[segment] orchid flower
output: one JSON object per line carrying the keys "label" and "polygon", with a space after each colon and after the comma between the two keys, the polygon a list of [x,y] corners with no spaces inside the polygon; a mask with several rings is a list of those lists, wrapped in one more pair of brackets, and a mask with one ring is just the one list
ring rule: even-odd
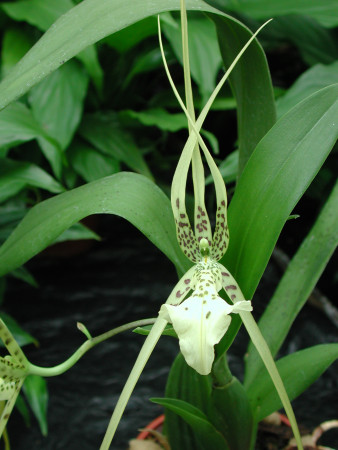
{"label": "orchid flower", "polygon": [[[181,14],[186,107],[179,95],[170,74],[164,55],[159,24],[159,38],[165,70],[175,95],[187,117],[189,128],[189,137],[181,154],[173,179],[171,193],[171,203],[176,225],[178,243],[184,253],[194,264],[179,281],[160,310],[159,315],[142,347],[117,403],[106,432],[100,450],[108,449],[133,389],[167,323],[171,322],[178,336],[181,351],[187,363],[199,373],[205,375],[210,373],[215,356],[214,347],[226,333],[231,321],[231,312],[239,314],[253,342],[257,348],[272,378],[291,423],[298,447],[302,449],[301,439],[291,405],[269,349],[250,312],[252,308],[250,300],[246,300],[236,281],[229,271],[218,262],[226,252],[229,240],[229,232],[227,224],[227,197],[224,181],[212,157],[200,135],[200,130],[213,101],[239,59],[264,25],[253,35],[237,56],[222,78],[197,119],[194,112],[189,65],[187,23],[184,0],[181,0]],[[204,169],[199,147],[200,146],[213,178],[216,195],[216,223],[213,235],[204,201],[205,191]],[[187,178],[191,162],[195,203],[194,220],[194,232],[190,224],[185,205],[185,195]],[[218,294],[223,287],[231,304],[221,298]],[[186,298],[192,289],[192,295]]]}
{"label": "orchid flower", "polygon": [[4,322],[0,318],[0,337],[5,345],[10,354],[0,358],[0,400],[6,402],[1,414],[0,421],[0,436],[1,436],[14,406],[18,395],[25,379],[28,373],[28,367],[29,363],[21,349],[8,329]]}

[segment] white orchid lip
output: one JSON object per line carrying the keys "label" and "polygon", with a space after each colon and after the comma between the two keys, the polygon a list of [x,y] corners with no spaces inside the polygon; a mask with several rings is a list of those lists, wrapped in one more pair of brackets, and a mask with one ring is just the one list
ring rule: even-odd
{"label": "white orchid lip", "polygon": [[[197,267],[195,278],[193,285],[194,291],[192,295],[180,304],[175,306],[168,304],[162,305],[160,313],[162,318],[172,323],[179,339],[179,343],[181,351],[188,365],[195,369],[200,375],[206,375],[210,373],[215,356],[214,347],[222,338],[227,331],[231,321],[230,313],[236,313],[240,311],[252,311],[251,301],[240,301],[233,305],[229,304],[218,295],[219,286],[217,286],[219,266],[209,260],[208,263],[200,263]],[[199,270],[200,266],[204,269]],[[206,270],[203,266],[207,266]]]}

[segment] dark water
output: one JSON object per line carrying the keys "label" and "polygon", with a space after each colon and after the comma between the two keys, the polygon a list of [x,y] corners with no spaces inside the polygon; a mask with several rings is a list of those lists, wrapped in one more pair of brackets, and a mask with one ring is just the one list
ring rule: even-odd
{"label": "dark water", "polygon": [[[52,366],[65,360],[83,341],[84,337],[76,328],[76,321],[83,322],[94,336],[127,322],[154,316],[176,282],[176,274],[172,264],[136,230],[120,219],[104,217],[100,232],[104,239],[85,253],[65,259],[47,257],[35,259],[28,265],[41,287],[37,290],[19,282],[10,282],[4,310],[15,317],[23,327],[39,340],[40,348],[26,347],[26,354],[33,363],[43,366]],[[13,450],[41,449],[46,450],[98,450],[115,404],[143,341],[144,337],[127,332],[90,350],[76,366],[62,376],[48,379],[50,397],[48,410],[49,432],[47,437],[42,437],[34,417],[30,429],[25,427],[19,414],[14,413],[9,422],[9,429]],[[136,436],[138,428],[142,427],[163,411],[160,407],[148,401],[149,397],[163,396],[166,378],[178,350],[177,340],[164,336],[157,346],[137,386],[119,426],[112,448],[118,450],[126,449],[128,440]],[[330,368],[311,388],[294,403],[296,415],[310,428],[323,421],[338,417],[338,385],[334,369]],[[327,318],[310,307],[306,307],[299,316],[291,334],[283,349],[283,354],[320,343],[337,341],[336,330]],[[243,356],[247,343],[246,331],[242,329],[230,352],[230,363],[234,373],[241,377]],[[272,292],[278,273],[277,269],[269,267],[255,299],[257,311],[262,310],[264,301]],[[338,449],[338,438],[335,444]]]}

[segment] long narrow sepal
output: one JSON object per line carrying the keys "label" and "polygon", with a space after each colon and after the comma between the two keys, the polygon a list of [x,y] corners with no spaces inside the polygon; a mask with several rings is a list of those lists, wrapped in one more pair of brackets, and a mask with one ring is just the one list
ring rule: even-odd
{"label": "long narrow sepal", "polygon": [[[270,350],[251,313],[246,311],[238,311],[240,316],[252,341],[261,357],[266,368],[271,377],[282,403],[291,425],[297,444],[298,450],[303,450],[301,439],[296,419],[289,399],[282,380],[272,356]],[[223,287],[229,297],[235,304],[245,300],[244,296],[237,282],[228,270],[220,264],[219,265],[221,269]]]}
{"label": "long narrow sepal", "polygon": [[15,404],[21,388],[24,382],[24,377],[16,382],[15,389],[15,390],[12,395],[8,400],[2,412],[0,419],[0,437],[1,437],[9,418]]}
{"label": "long narrow sepal", "polygon": [[[223,76],[208,100],[196,122],[190,116],[177,90],[173,81],[164,55],[160,29],[160,22],[158,17],[159,29],[159,38],[162,57],[167,76],[176,97],[187,118],[194,133],[191,133],[184,147],[173,178],[171,194],[171,199],[172,207],[177,227],[178,240],[181,247],[184,252],[193,262],[197,262],[198,248],[197,240],[193,235],[190,223],[185,210],[185,190],[188,172],[190,163],[197,139],[204,153],[214,181],[216,193],[217,203],[216,224],[211,251],[211,255],[215,260],[219,260],[224,254],[227,248],[229,238],[226,213],[227,199],[224,181],[204,142],[199,133],[200,129],[211,106],[219,91],[242,55],[261,30],[270,20],[261,26],[252,36],[239,53]],[[191,247],[187,247],[187,240],[189,240]],[[188,238],[184,239],[187,233]]]}
{"label": "long narrow sepal", "polygon": [[[100,450],[108,450],[114,436],[116,430],[126,406],[137,382],[147,362],[163,331],[168,321],[159,316],[153,326],[142,347],[117,403],[105,434]],[[173,305],[180,303],[189,292],[193,275],[195,271],[195,265],[187,271],[187,272],[178,282],[169,296],[166,303]]]}
{"label": "long narrow sepal", "polygon": [[[211,246],[212,236],[210,223],[205,204],[205,186],[204,169],[198,144],[196,143],[192,156],[192,174],[194,193],[194,226],[195,236],[198,242],[203,238],[207,239]],[[182,46],[183,54],[183,63],[186,101],[187,110],[192,122],[188,121],[189,135],[191,132],[191,123],[195,123],[195,113],[193,101],[193,96],[191,82],[189,55],[188,34],[188,26],[186,9],[185,4],[185,0],[180,1],[181,9]]]}

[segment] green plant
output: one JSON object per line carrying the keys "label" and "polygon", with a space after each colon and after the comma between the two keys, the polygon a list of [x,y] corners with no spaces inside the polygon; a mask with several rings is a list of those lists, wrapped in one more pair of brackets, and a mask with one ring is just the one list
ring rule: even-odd
{"label": "green plant", "polygon": [[[261,331],[271,350],[267,347],[249,313],[242,310],[250,305],[244,299],[252,298],[283,226],[295,205],[321,167],[337,138],[337,126],[332,124],[337,114],[337,85],[325,87],[294,106],[276,122],[272,87],[264,53],[255,39],[231,74],[230,79],[238,105],[239,123],[239,168],[237,172],[238,183],[229,208],[230,247],[225,255],[221,243],[227,243],[226,234],[216,233],[217,244],[211,244],[210,225],[195,237],[201,239],[201,254],[207,264],[209,253],[227,268],[223,278],[231,277],[231,284],[223,280],[226,289],[235,286],[239,296],[228,300],[244,302],[237,306],[228,304],[219,336],[214,336],[208,355],[213,355],[213,346],[226,331],[225,336],[216,347],[216,359],[210,376],[212,357],[205,370],[201,368],[201,359],[192,365],[205,375],[199,375],[187,367],[182,356],[175,362],[168,383],[166,399],[156,400],[166,406],[168,435],[173,448],[195,448],[212,432],[215,448],[253,448],[257,421],[282,406],[269,377],[256,377],[263,364],[250,343],[244,386],[233,378],[227,366],[225,355],[237,333],[241,320],[235,315],[229,327],[229,312],[239,312],[255,344],[260,350],[291,418],[296,434],[297,429],[288,400],[269,353],[276,354],[296,315],[319,277],[337,242],[337,187],[333,191],[311,233],[295,257],[260,323]],[[221,214],[226,214],[224,185],[217,168],[199,135],[199,130],[210,105],[210,100],[195,123],[188,69],[185,69],[185,80],[190,136],[179,163],[172,189],[172,204],[150,178],[150,173],[135,147],[123,147],[125,134],[121,134],[114,148],[120,160],[143,174],[121,173],[91,181],[91,169],[85,171],[88,183],[43,201],[32,208],[0,248],[0,273],[5,274],[16,269],[55,240],[63,232],[86,216],[95,213],[112,213],[124,217],[136,226],[172,260],[181,276],[186,272],[196,277],[196,271],[181,251],[176,239],[174,217],[179,222],[185,212],[184,203],[186,174],[192,157],[196,204],[205,212],[203,172],[195,145],[198,139],[215,182],[217,203]],[[158,1],[156,5],[145,0],[136,1],[131,14],[127,2],[108,0],[102,1],[99,8],[94,0],[85,0],[59,19],[12,70],[0,85],[2,108],[13,101],[53,70],[89,45],[131,23],[152,14],[178,8],[178,2]],[[62,127],[55,117],[48,117],[52,127],[49,134],[35,121],[45,115],[38,96],[45,91],[40,83],[29,96],[32,108],[37,100],[37,116],[34,120],[24,103],[13,103],[4,112],[4,123],[22,123],[23,128],[16,128],[14,141],[4,140],[5,145],[36,138],[49,162],[55,177],[67,181],[66,171],[61,177],[62,153],[79,123],[80,112],[66,139],[59,131]],[[337,344],[327,344],[302,351],[276,362],[290,399],[294,399],[337,357]],[[223,61],[228,69],[252,33],[240,22],[201,2],[187,3],[188,9],[204,9],[216,25]],[[1,422],[2,428],[26,374],[44,376],[61,374],[60,368],[42,369],[25,362],[24,367],[17,367],[15,348],[9,347],[8,337],[1,335],[13,359],[2,359],[3,373],[10,377],[0,385],[9,391],[1,400],[8,400]],[[7,147],[5,153],[6,177],[3,184],[11,195],[37,179],[36,187],[47,188],[52,192],[61,192],[65,186],[38,167],[9,161],[6,157]],[[79,129],[79,134],[99,149],[106,148],[115,133],[110,132],[115,116],[108,119],[99,115],[87,115]],[[144,348],[149,353],[159,337],[168,319],[167,315],[156,321]],[[195,288],[201,280],[186,283],[186,274],[175,288],[169,301],[184,288]],[[91,150],[75,142],[71,160],[76,162]],[[146,361],[141,353],[127,390],[133,386]],[[212,82],[206,83],[202,73],[200,80],[201,98],[209,97]],[[128,113],[142,122],[155,123],[150,110],[142,114]],[[172,321],[184,348],[185,342],[172,310],[168,307],[166,312]],[[116,426],[129,394],[124,394],[113,419]],[[189,384],[199,391],[204,401],[196,402],[186,388]],[[182,427],[170,410],[179,415],[190,425],[181,434],[175,431]],[[102,339],[92,338],[82,325],[88,347]],[[241,405],[241,414],[227,414],[234,402]],[[69,64],[69,72],[60,75],[67,82],[74,76]],[[187,68],[187,44],[185,44],[182,58]],[[176,128],[183,127],[181,115],[176,117]],[[67,370],[76,360],[75,356],[62,367]],[[110,429],[107,439],[101,448],[108,448],[111,435]],[[291,377],[296,372],[306,373],[302,379]],[[299,276],[299,267],[303,265],[307,261],[303,276]],[[286,287],[293,286],[293,295],[286,295]],[[191,233],[190,238],[198,252],[196,239]],[[114,335],[116,330],[105,334],[104,339]],[[45,79],[55,83],[56,75]],[[56,224],[53,218],[57,213],[60,219]],[[21,170],[26,175],[14,178]],[[216,68],[220,58],[214,58]],[[198,209],[194,215],[198,224]],[[189,351],[185,356],[191,362]],[[274,333],[269,332],[274,323]]]}

